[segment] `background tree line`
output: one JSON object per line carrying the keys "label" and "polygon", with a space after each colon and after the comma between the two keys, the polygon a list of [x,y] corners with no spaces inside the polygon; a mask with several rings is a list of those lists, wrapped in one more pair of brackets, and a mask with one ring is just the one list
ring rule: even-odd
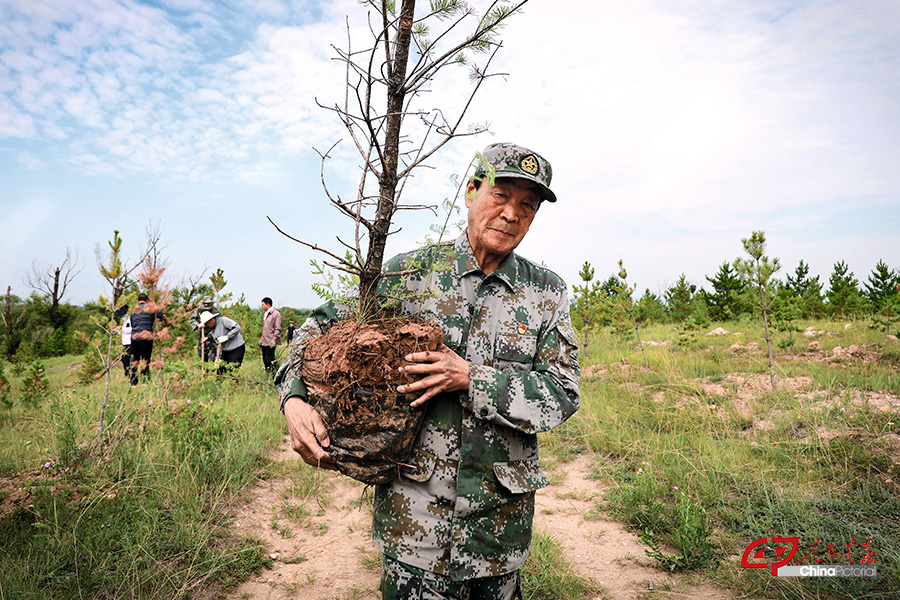
{"label": "background tree line", "polygon": [[[586,260],[580,273],[581,284],[573,286],[572,319],[577,329],[593,329],[617,325],[616,310],[623,302],[633,306],[638,323],[668,323],[683,324],[746,320],[758,316],[759,308],[753,297],[756,292],[734,262],[723,262],[712,276],[706,276],[703,284],[699,287],[683,274],[659,295],[647,290],[636,300],[622,294],[621,281],[615,273],[603,281],[594,279],[594,268]],[[844,261],[836,263],[826,285],[818,276],[809,276],[809,264],[802,260],[783,280],[772,279],[774,297],[770,309],[771,317],[777,322],[801,319],[842,318],[871,318],[893,334],[897,333],[900,308],[900,273],[880,259],[862,285]]]}
{"label": "background tree line", "polygon": [[[587,331],[621,325],[623,309],[628,308],[637,323],[672,323],[687,326],[734,320],[745,320],[758,317],[759,307],[752,297],[754,291],[735,263],[726,261],[699,287],[683,274],[659,295],[647,290],[637,299],[626,293],[619,275],[613,272],[604,280],[594,280],[594,267],[586,260],[580,272],[581,284],[573,285],[572,318],[577,329]],[[96,331],[95,321],[108,312],[100,299],[77,306],[65,301],[64,296],[67,285],[80,271],[69,250],[58,267],[35,268],[23,279],[34,291],[27,297],[16,295],[8,284],[0,301],[0,353],[10,362],[24,364],[32,359],[85,353],[88,338]],[[802,259],[791,274],[773,281],[774,296],[770,310],[774,323],[783,325],[798,319],[842,318],[871,318],[875,326],[894,334],[900,333],[900,273],[880,259],[862,284],[843,260],[835,264],[826,284],[817,276],[810,276],[808,264]],[[220,268],[207,279],[188,276],[169,290],[172,301],[166,311],[191,311],[205,296],[220,298],[225,282],[223,272]],[[243,294],[236,300],[229,303],[222,313],[240,322],[250,347],[261,332],[260,308],[250,306]],[[138,278],[125,276],[115,292],[123,297],[134,297],[142,288]],[[300,325],[309,310],[281,306],[284,328],[291,320]],[[148,245],[155,262],[162,262],[157,248],[158,231],[148,230]],[[176,325],[173,335],[192,335],[189,324],[184,320]]]}
{"label": "background tree line", "polygon": [[[34,266],[23,278],[24,284],[34,290],[26,297],[14,294],[12,285],[5,286],[5,292],[0,298],[0,356],[15,365],[23,365],[35,359],[84,353],[89,349],[90,339],[98,333],[97,323],[110,315],[109,301],[103,297],[112,293],[112,302],[116,307],[157,285],[156,279],[150,285],[135,268],[143,267],[144,278],[148,270],[164,270],[169,262],[162,258],[158,230],[151,227],[148,231],[147,248],[142,257],[111,277],[99,245],[97,251],[98,267],[111,288],[97,290],[98,298],[78,306],[65,301],[66,288],[81,269],[69,250],[60,265],[47,267]],[[164,308],[167,314],[190,314],[206,296],[214,298],[223,314],[240,323],[249,348],[253,348],[261,335],[262,312],[259,306],[251,306],[243,294],[232,302],[231,294],[222,292],[226,283],[223,270],[219,269],[204,281],[205,272],[198,276],[186,275],[178,285],[166,289],[171,302]],[[284,330],[292,319],[298,327],[310,311],[283,306],[278,308],[282,314]],[[186,318],[173,322],[170,333],[173,337],[182,335],[191,340],[195,335]],[[119,253],[122,241],[117,231],[109,245],[113,252]]]}

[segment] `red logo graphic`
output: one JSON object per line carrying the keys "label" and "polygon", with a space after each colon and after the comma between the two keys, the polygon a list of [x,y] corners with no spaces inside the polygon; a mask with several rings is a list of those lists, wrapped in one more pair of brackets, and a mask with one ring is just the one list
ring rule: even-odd
{"label": "red logo graphic", "polygon": [[[751,542],[742,554],[741,568],[766,568],[769,564],[769,558],[776,559],[771,564],[771,576],[777,576],[778,568],[790,562],[796,554],[799,548],[799,537],[764,537]],[[752,551],[757,548],[752,558],[763,561],[750,563],[748,559]],[[790,544],[787,546],[775,547],[776,544]],[[768,547],[766,543],[771,543],[773,547]]]}

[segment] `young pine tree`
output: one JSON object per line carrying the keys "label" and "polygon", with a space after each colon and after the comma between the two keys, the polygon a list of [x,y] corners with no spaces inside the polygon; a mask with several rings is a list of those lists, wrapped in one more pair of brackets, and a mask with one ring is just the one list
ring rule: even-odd
{"label": "young pine tree", "polygon": [[813,318],[822,316],[824,312],[824,304],[822,294],[822,284],[818,275],[809,278],[809,266],[801,259],[794,272],[794,277],[787,273],[784,287],[789,290],[792,296],[799,299],[800,318]]}
{"label": "young pine tree", "polygon": [[707,276],[706,279],[712,284],[714,292],[704,292],[704,298],[710,318],[716,321],[725,321],[734,319],[746,310],[744,299],[746,285],[730,263],[724,261],[713,278]]}
{"label": "young pine tree", "polygon": [[579,273],[584,285],[573,285],[574,294],[572,305],[572,315],[574,324],[582,330],[584,347],[586,352],[593,332],[609,322],[609,317],[606,302],[607,294],[603,291],[601,282],[594,280],[594,270],[590,263],[585,261]]}
{"label": "young pine tree", "polygon": [[674,323],[679,323],[686,321],[691,314],[693,297],[696,287],[688,282],[685,275],[681,274],[679,278],[674,285],[667,289],[665,293],[665,300],[669,314]]}
{"label": "young pine tree", "polygon": [[771,384],[774,390],[776,386],[772,348],[772,339],[769,327],[768,317],[769,309],[775,299],[777,291],[777,283],[772,277],[780,268],[780,262],[778,258],[770,259],[765,254],[766,240],[764,231],[754,231],[749,238],[742,239],[743,248],[750,258],[746,259],[736,259],[734,263],[735,270],[739,273],[747,286],[753,290],[753,296],[755,304],[761,310],[767,347]]}
{"label": "young pine tree", "polygon": [[898,285],[900,285],[900,273],[889,268],[883,260],[879,260],[864,286],[864,295],[871,305],[874,312],[879,312],[898,295]]}
{"label": "young pine tree", "polygon": [[618,262],[619,268],[618,277],[620,282],[616,289],[617,293],[617,303],[621,310],[625,312],[630,318],[631,325],[634,329],[635,335],[644,359],[646,369],[649,370],[649,362],[640,337],[639,329],[635,313],[635,308],[632,296],[635,287],[627,285],[627,273],[621,258]]}
{"label": "young pine tree", "polygon": [[848,265],[841,260],[834,265],[834,269],[829,279],[829,288],[826,294],[828,312],[833,316],[847,316],[859,314],[863,310],[865,301],[859,290],[858,281],[850,271]]}

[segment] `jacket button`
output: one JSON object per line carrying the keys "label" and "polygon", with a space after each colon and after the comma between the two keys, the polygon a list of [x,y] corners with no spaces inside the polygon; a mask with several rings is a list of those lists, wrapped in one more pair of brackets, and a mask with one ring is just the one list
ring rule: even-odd
{"label": "jacket button", "polygon": [[490,414],[490,410],[487,406],[483,406],[480,410],[480,414],[481,416],[486,418]]}

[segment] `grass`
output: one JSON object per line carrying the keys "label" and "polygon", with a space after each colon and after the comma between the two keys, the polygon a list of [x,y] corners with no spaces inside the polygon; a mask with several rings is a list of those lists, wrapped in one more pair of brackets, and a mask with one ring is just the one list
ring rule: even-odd
{"label": "grass", "polygon": [[[759,329],[748,323],[710,324],[743,333],[708,337],[701,333],[686,343],[676,343],[679,332],[669,325],[643,329],[641,339],[671,343],[646,347],[651,369],[645,371],[639,347],[610,334],[597,336],[582,355],[583,378],[581,411],[561,427],[540,437],[550,481],[560,481],[570,460],[588,453],[598,476],[610,486],[605,498],[595,500],[589,516],[609,512],[640,534],[658,568],[712,579],[747,596],[807,600],[887,597],[900,587],[900,414],[900,346],[861,324],[803,323],[828,333],[818,336],[822,352],[805,352],[809,339],[799,336],[794,352],[776,349],[777,389],[770,388],[765,353],[731,352],[731,345],[762,341]],[[262,367],[247,360],[239,382],[197,377],[188,364],[174,363],[165,378],[132,389],[117,369],[105,417],[113,423],[103,446],[97,444],[97,424],[103,396],[102,382],[76,386],[73,357],[44,360],[50,392],[31,404],[15,400],[29,371],[16,375],[5,369],[13,390],[12,406],[0,405],[0,598],[157,598],[218,597],[271,562],[259,539],[235,537],[229,528],[232,509],[259,478],[282,477],[291,481],[273,509],[272,526],[287,535],[313,534],[310,517],[333,503],[331,482],[314,470],[268,460],[269,452],[283,437],[284,421],[276,409],[274,392],[263,384]],[[853,540],[856,559],[870,538],[880,578],[774,578],[764,569],[740,569],[740,555],[751,540],[781,535],[799,537],[802,557],[810,548],[845,547]],[[573,571],[553,537],[537,531],[522,577],[525,598],[571,600],[605,594]],[[860,346],[858,355],[831,361],[834,347]],[[366,568],[377,568],[377,556],[362,556]]]}
{"label": "grass", "polygon": [[[168,372],[168,386],[155,381],[131,389],[120,370],[113,371],[113,385],[105,415],[111,425],[103,444],[98,444],[97,424],[103,396],[102,381],[86,386],[69,386],[74,377],[71,357],[44,361],[51,392],[42,402],[27,407],[15,401],[2,417],[5,423],[0,432],[0,540],[0,596],[22,598],[83,598],[87,597],[188,598],[201,588],[219,595],[270,563],[261,542],[253,538],[235,538],[229,531],[229,512],[250,484],[265,473],[269,450],[282,438],[283,422],[273,404],[271,389],[250,383],[198,378],[183,385]],[[14,396],[22,377],[11,377]],[[252,378],[254,369],[248,366],[241,374]]]}
{"label": "grass", "polygon": [[[786,350],[776,354],[777,390],[769,386],[765,354],[734,353],[728,349],[735,343],[746,344],[761,337],[743,324],[722,324],[728,330],[745,332],[739,336],[699,336],[695,344],[648,347],[652,369],[643,371],[636,346],[603,335],[582,356],[582,369],[600,374],[582,379],[582,409],[564,426],[544,436],[545,448],[567,447],[596,454],[602,476],[612,487],[602,507],[627,523],[648,543],[648,553],[662,569],[703,571],[739,591],[774,598],[876,598],[900,588],[900,520],[898,446],[900,394],[896,343],[858,323],[846,330],[843,323],[809,323],[826,334],[818,338],[826,353],[803,353],[809,340],[800,336],[794,357]],[[871,538],[880,578],[772,578],[766,570],[734,568],[747,544],[758,537],[799,536],[803,555],[819,539],[819,547],[853,545],[856,561],[862,558],[861,545]],[[674,340],[677,333],[670,327],[656,327],[642,333],[642,339]],[[864,352],[849,358],[830,360],[832,348],[859,345]]]}
{"label": "grass", "polygon": [[608,598],[602,587],[576,574],[565,560],[561,547],[557,541],[549,534],[537,530],[533,537],[529,556],[521,571],[523,596],[525,600],[574,600],[582,598]]}

